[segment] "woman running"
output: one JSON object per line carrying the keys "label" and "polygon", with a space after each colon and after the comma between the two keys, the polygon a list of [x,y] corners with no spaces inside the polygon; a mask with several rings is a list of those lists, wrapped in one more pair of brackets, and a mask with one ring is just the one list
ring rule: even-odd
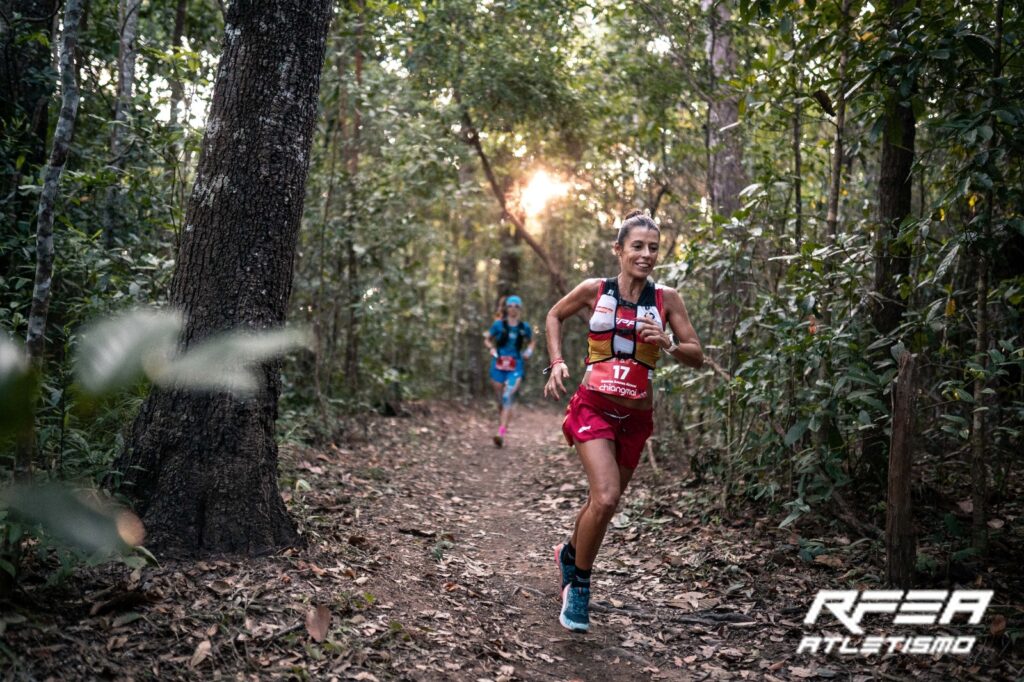
{"label": "woman running", "polygon": [[524,360],[532,355],[535,343],[530,325],[520,319],[522,308],[522,301],[519,296],[513,295],[506,298],[503,308],[501,319],[496,320],[489,329],[485,342],[492,357],[490,369],[490,377],[499,403],[500,417],[499,428],[493,439],[495,444],[499,448],[503,446],[513,406],[514,396],[520,385],[524,372]]}
{"label": "woman running", "polygon": [[[662,351],[694,369],[703,365],[703,352],[681,297],[674,289],[657,285],[648,279],[657,263],[660,230],[650,217],[637,210],[627,215],[619,230],[612,250],[619,259],[620,273],[614,278],[585,280],[553,306],[545,319],[551,372],[543,394],[557,399],[565,395],[569,370],[561,355],[562,322],[584,308],[591,308],[585,375],[569,403],[562,429],[567,441],[577,449],[589,482],[589,497],[577,515],[571,539],[555,547],[555,557],[561,571],[562,599],[560,623],[569,630],[586,632],[589,627],[589,598],[592,567],[609,523],[641,457],[642,449],[653,429],[651,378]],[[666,329],[677,337],[674,343]]]}

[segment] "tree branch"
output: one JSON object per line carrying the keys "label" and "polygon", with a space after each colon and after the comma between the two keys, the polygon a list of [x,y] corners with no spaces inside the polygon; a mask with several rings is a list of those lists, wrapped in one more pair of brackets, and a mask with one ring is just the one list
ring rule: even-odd
{"label": "tree branch", "polygon": [[518,235],[532,248],[548,272],[553,284],[560,294],[564,295],[568,293],[568,289],[561,273],[540,244],[526,231],[524,221],[508,208],[504,193],[495,175],[492,167],[480,141],[479,133],[470,116],[468,109],[463,107],[457,93],[455,97],[460,109],[462,122],[465,129],[465,140],[473,147],[476,152],[489,183],[502,211],[503,218],[507,218],[514,226]]}

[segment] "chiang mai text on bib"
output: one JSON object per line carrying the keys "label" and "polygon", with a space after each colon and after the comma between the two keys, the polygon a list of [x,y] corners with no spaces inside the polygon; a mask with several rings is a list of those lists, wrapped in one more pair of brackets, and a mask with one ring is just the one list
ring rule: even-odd
{"label": "chiang mai text on bib", "polygon": [[616,358],[611,360],[591,365],[589,386],[598,392],[630,399],[639,400],[647,397],[650,380],[650,369],[633,360]]}

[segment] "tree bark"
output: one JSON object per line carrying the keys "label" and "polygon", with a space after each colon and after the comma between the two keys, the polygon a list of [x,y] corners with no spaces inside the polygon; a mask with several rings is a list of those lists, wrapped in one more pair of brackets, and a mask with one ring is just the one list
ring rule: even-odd
{"label": "tree bark", "polygon": [[[984,554],[988,548],[987,507],[988,495],[987,429],[987,374],[989,362],[989,322],[988,307],[990,262],[989,253],[991,246],[995,194],[991,189],[986,192],[985,217],[982,238],[976,241],[978,271],[976,285],[975,315],[976,322],[975,359],[982,369],[975,374],[973,393],[975,405],[972,411],[971,452],[972,546]],[[993,103],[1002,100],[1002,89],[999,83],[1002,70],[1002,56],[1004,0],[998,0],[995,9],[995,19],[996,27],[991,86]],[[996,147],[999,123],[994,115],[989,121],[994,133],[988,142],[989,152]]]}
{"label": "tree bark", "polygon": [[124,213],[123,206],[124,189],[122,177],[128,145],[129,118],[134,89],[136,54],[136,39],[141,0],[120,0],[118,7],[120,34],[117,73],[118,81],[110,143],[110,168],[114,174],[114,183],[107,189],[105,201],[104,239],[108,248],[113,245],[114,239],[121,231]]}
{"label": "tree bark", "polygon": [[[187,0],[177,0],[171,43],[171,49],[176,57],[182,45],[187,15]],[[169,105],[169,124],[172,129],[177,126],[180,107],[184,99],[184,87],[180,79],[174,75],[168,80],[171,94]]]}
{"label": "tree bark", "polygon": [[846,103],[846,82],[849,53],[848,43],[850,0],[843,0],[841,11],[842,28],[840,33],[842,41],[838,70],[838,83],[836,91],[835,108],[836,113],[835,120],[836,129],[832,159],[826,223],[828,228],[830,240],[834,245],[838,237],[839,206],[842,181],[842,167],[844,156],[844,146]]}
{"label": "tree bark", "polygon": [[76,120],[79,101],[79,92],[75,76],[74,57],[77,46],[78,23],[81,17],[81,0],[71,0],[66,5],[60,59],[60,69],[62,93],[62,103],[37,209],[36,272],[26,340],[26,347],[29,357],[37,367],[41,363],[45,344],[45,327],[51,295],[54,253],[53,234],[54,209],[61,176],[66,163]]}
{"label": "tree bark", "polygon": [[899,360],[899,372],[893,395],[893,415],[889,458],[886,533],[886,562],[888,583],[901,589],[909,589],[912,585],[916,556],[916,540],[913,527],[912,504],[912,459],[915,430],[916,385],[915,368],[916,356],[905,352]]}
{"label": "tree bark", "polygon": [[[66,163],[76,120],[79,99],[74,60],[77,46],[78,30],[82,9],[80,0],[68,0],[65,6],[64,24],[60,55],[60,72],[62,95],[62,103],[37,208],[36,265],[34,284],[27,327],[26,350],[35,372],[41,375],[45,348],[45,335],[52,290],[54,255],[53,229],[55,206],[61,176]],[[36,452],[34,428],[18,441],[15,467],[20,477],[26,477],[31,470]]]}
{"label": "tree bark", "polygon": [[[184,233],[171,286],[170,301],[187,315],[181,343],[187,349],[223,330],[240,327],[256,330],[278,327],[284,322],[302,209],[327,31],[332,9],[330,0],[267,0],[257,3],[240,0],[227,8],[224,45],[196,179],[187,208]],[[275,424],[280,383],[277,362],[263,366],[264,389],[257,397],[242,399],[226,393],[203,394],[173,389],[154,389],[142,406],[115,469],[123,476],[121,489],[134,504],[147,529],[147,544],[167,554],[265,553],[300,541],[278,490]]]}
{"label": "tree bark", "polygon": [[[907,247],[897,242],[900,225],[911,213],[912,185],[911,173],[915,151],[916,121],[911,104],[900,95],[901,90],[912,93],[916,90],[915,82],[905,83],[895,76],[888,85],[885,126],[883,134],[878,197],[879,215],[874,244],[874,288],[870,318],[879,336],[890,336],[899,325],[904,308],[898,289],[898,280],[907,275],[910,261]],[[863,459],[871,477],[880,481],[886,460],[886,443],[883,435],[876,428],[865,433]],[[891,12],[897,16],[907,0],[893,0]],[[901,34],[902,17],[893,16],[894,32]]]}
{"label": "tree bark", "polygon": [[708,103],[707,140],[709,150],[708,191],[711,207],[721,215],[728,217],[740,207],[739,193],[748,184],[743,162],[743,142],[739,124],[739,100],[735,93],[720,84],[734,74],[736,70],[736,54],[732,44],[731,13],[726,0],[701,0],[701,9],[709,15],[709,30],[706,42],[706,51],[713,84],[711,99]]}
{"label": "tree bark", "polygon": [[[911,214],[912,184],[911,172],[915,153],[916,120],[911,103],[901,96],[901,81],[897,78],[890,82],[888,88],[879,183],[879,220],[874,243],[875,266],[874,287],[876,300],[872,314],[872,321],[877,331],[883,335],[891,334],[898,326],[904,308],[898,293],[897,280],[909,272],[909,255],[905,246],[899,245],[896,241],[902,221]],[[892,0],[892,12],[900,12],[907,0]],[[905,90],[912,93],[917,89],[912,81]],[[900,23],[898,16],[894,21]]]}
{"label": "tree bark", "polygon": [[[347,327],[344,369],[344,381],[351,394],[359,388],[359,354],[361,293],[359,289],[359,259],[355,249],[354,238],[355,229],[358,222],[357,218],[350,221],[348,233],[345,243],[347,280],[346,287],[348,301],[347,308]],[[365,0],[356,0],[355,5],[357,16],[354,39],[354,74],[356,98],[352,111],[352,133],[349,141],[347,165],[350,188],[350,201],[357,201],[356,181],[359,170],[360,152],[361,113],[358,101],[362,85],[363,56],[362,37],[364,32],[365,10]],[[347,212],[351,216],[357,216],[359,212],[358,203],[354,210]]]}

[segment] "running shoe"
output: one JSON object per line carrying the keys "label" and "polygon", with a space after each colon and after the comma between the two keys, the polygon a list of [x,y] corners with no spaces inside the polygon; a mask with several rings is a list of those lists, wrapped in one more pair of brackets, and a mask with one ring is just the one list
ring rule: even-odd
{"label": "running shoe", "polygon": [[589,628],[589,607],[590,591],[588,587],[570,585],[565,586],[562,592],[562,607],[559,619],[562,626],[574,632],[587,632]]}
{"label": "running shoe", "polygon": [[504,437],[500,434],[495,434],[493,438],[494,445],[498,448],[502,448],[504,443]]}
{"label": "running shoe", "polygon": [[567,585],[571,583],[575,570],[575,565],[570,563],[568,564],[562,561],[562,554],[566,543],[560,543],[554,546],[555,560],[560,572],[561,580],[559,590],[563,590]]}

